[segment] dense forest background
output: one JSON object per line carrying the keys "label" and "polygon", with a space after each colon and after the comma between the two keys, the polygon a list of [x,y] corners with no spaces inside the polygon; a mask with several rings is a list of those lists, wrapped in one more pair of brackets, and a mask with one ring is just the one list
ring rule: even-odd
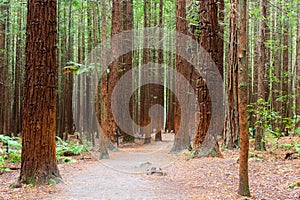
{"label": "dense forest background", "polygon": [[[251,134],[260,138],[267,131],[277,136],[286,135],[294,131],[299,118],[300,106],[299,83],[299,16],[298,1],[279,0],[270,2],[271,1],[249,1],[248,20],[248,39],[249,87],[248,91],[249,97],[249,125]],[[72,111],[72,99],[74,79],[74,74],[66,72],[66,67],[82,63],[87,58],[89,53],[112,34],[112,31],[120,32],[124,30],[139,29],[146,27],[160,27],[167,32],[176,29],[175,1],[124,1],[118,9],[118,15],[123,17],[112,21],[113,15],[113,5],[111,1],[73,1],[58,1],[58,42],[57,46],[58,52],[57,61],[59,66],[57,96],[57,134],[62,137],[64,132],[71,133],[75,132]],[[22,84],[25,62],[26,2],[12,1],[1,3],[1,35],[0,46],[1,50],[0,103],[0,132],[6,135],[18,135],[21,131],[21,116]],[[237,61],[235,53],[237,38],[236,30],[237,22],[235,18],[238,14],[235,1],[219,1],[216,8],[218,20],[216,28],[220,29],[217,36],[220,40],[219,47],[225,50],[217,55],[224,57],[218,61],[224,66],[222,70],[227,98],[226,120],[224,132],[225,145],[231,148],[237,146],[238,142]],[[143,113],[150,105],[142,105],[144,98],[156,97],[150,104],[158,103],[165,106],[165,124],[160,126],[169,130],[174,130],[174,95],[163,88],[154,85],[148,97],[140,94],[144,92],[137,92],[134,98],[135,102],[132,106],[132,117],[143,124],[147,121]],[[139,66],[143,63],[152,62],[164,63],[175,68],[175,56],[164,51],[136,51],[118,60],[128,69]],[[186,33],[199,41],[203,27],[201,19],[201,6],[199,1],[186,1],[185,6],[179,9],[186,10],[183,23],[187,25]],[[171,74],[154,72],[155,77],[169,81],[174,81]],[[170,39],[164,39],[162,44],[165,48],[176,43]],[[79,87],[84,88],[89,80],[77,80]],[[79,116],[82,111],[78,108],[76,111]],[[258,143],[257,148],[265,148]],[[142,77],[136,76],[137,81]],[[92,98],[88,96],[78,98]]]}
{"label": "dense forest background", "polygon": [[[0,133],[9,136],[19,136],[25,129],[26,135],[31,133],[28,128],[38,122],[38,115],[33,116],[34,120],[28,120],[30,108],[55,99],[56,134],[65,141],[76,132],[83,134],[94,147],[96,139],[100,138],[100,147],[102,136],[94,131],[98,120],[108,140],[103,143],[104,147],[101,157],[105,154],[111,143],[118,142],[117,134],[123,135],[123,142],[133,142],[136,132],[143,136],[145,145],[151,143],[151,131],[155,132],[155,141],[161,141],[163,132],[175,132],[173,153],[188,148],[194,149],[195,156],[222,156],[218,146],[228,149],[241,148],[240,173],[247,172],[248,152],[249,145],[248,134],[255,139],[254,150],[263,151],[267,150],[266,137],[276,138],[299,135],[300,113],[300,2],[296,0],[253,1],[223,0],[191,1],[146,0],[142,1],[132,0],[122,0],[80,1],[75,0],[57,1],[57,8],[57,23],[53,21],[57,28],[56,41],[57,56],[48,60],[57,63],[59,73],[43,72],[43,66],[35,66],[37,70],[29,71],[30,50],[34,50],[33,42],[38,46],[48,40],[42,41],[26,42],[34,32],[32,28],[41,21],[27,18],[27,5],[37,6],[14,0],[0,2]],[[186,46],[185,41],[177,37],[166,37],[170,31],[176,31],[186,35],[197,41],[213,60],[223,80],[225,98],[224,121],[214,121],[212,110],[212,98],[205,77],[201,76],[190,63],[179,55],[172,54],[167,50]],[[124,31],[156,27],[164,30],[153,35],[152,39],[160,42],[160,49],[153,48],[147,38],[143,42],[147,47],[129,52],[115,59],[108,67],[107,73],[101,76],[96,93],[89,93],[92,81],[91,76],[80,76],[90,72],[84,65],[94,49],[102,50],[100,44],[107,42],[113,56],[118,49],[133,45],[135,36],[123,43],[109,39]],[[149,129],[132,130],[132,133],[127,133],[119,127],[113,115],[111,106],[113,90],[120,78],[132,69],[136,69],[131,82],[133,86],[142,86],[134,92],[129,103],[130,114],[133,122],[143,126],[150,124]],[[176,76],[167,67],[175,69],[187,79],[191,86],[189,93],[196,94],[199,112],[190,117],[190,121],[183,123],[179,120],[185,115],[179,102],[179,98],[171,91],[158,84],[140,85],[146,76],[170,85],[175,85],[177,91],[188,90],[180,85],[176,85]],[[55,75],[55,98],[41,97],[41,102],[31,104],[25,87],[32,77],[36,78],[34,87],[42,87],[43,77]],[[212,150],[206,153],[201,150],[211,123],[223,127],[222,137],[211,139]],[[152,121],[149,117],[149,109],[156,104],[164,106],[164,113],[156,113]],[[249,195],[248,177],[245,173],[246,180],[241,180],[240,194]],[[141,67],[149,63],[158,63],[161,67],[151,67],[148,74],[142,73]],[[187,131],[183,134],[176,134],[181,126]],[[106,54],[101,54],[101,63],[108,59]],[[35,126],[38,131],[51,123],[45,122],[43,127]],[[85,113],[96,113],[98,118],[93,118]],[[121,108],[124,97],[120,96],[118,100]],[[126,121],[121,111],[118,116]],[[96,108],[91,108],[89,104],[96,104]],[[94,67],[104,69],[96,64]],[[42,53],[43,49],[39,49],[38,53]],[[197,121],[196,126],[192,124]]]}

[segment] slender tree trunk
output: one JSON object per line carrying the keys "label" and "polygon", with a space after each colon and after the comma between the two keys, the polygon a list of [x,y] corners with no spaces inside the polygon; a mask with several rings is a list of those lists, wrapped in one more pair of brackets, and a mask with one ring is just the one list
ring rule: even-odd
{"label": "slender tree trunk", "polygon": [[[281,106],[281,102],[277,100],[280,96],[281,87],[280,83],[281,81],[280,75],[281,69],[282,53],[281,48],[278,48],[274,50],[274,58],[273,77],[274,77],[272,81],[272,108],[273,106],[275,113],[276,111],[279,115],[281,112],[280,110]],[[277,12],[275,12],[274,22],[273,26],[274,38],[277,42],[279,47],[283,46],[282,45],[282,38],[281,33],[282,27],[282,23],[280,19],[281,18],[281,14]],[[274,120],[274,123],[271,125],[274,127],[279,127],[280,121],[278,120]],[[276,22],[276,27],[275,25]]]}
{"label": "slender tree trunk", "polygon": [[[265,35],[266,27],[266,17],[267,19],[266,10],[266,0],[260,0],[260,14],[262,17],[262,19],[260,19],[259,32],[259,38],[258,59],[258,105],[257,103],[258,108],[257,109],[259,110],[261,106],[264,106],[264,101],[265,103],[268,99],[266,91],[267,85],[266,66],[267,62],[266,57],[266,49],[265,45],[266,39]],[[259,123],[256,127],[256,135],[255,146],[255,150],[264,151],[266,150],[266,148],[264,140],[264,125],[263,123]],[[261,121],[261,113],[259,113],[256,120],[259,122]]]}
{"label": "slender tree trunk", "polygon": [[296,124],[296,128],[299,127],[300,127],[300,0],[298,3],[298,14],[297,31],[296,48],[296,54],[297,58],[296,63],[296,96],[296,113],[298,122]]}
{"label": "slender tree trunk", "polygon": [[238,73],[238,81],[239,85],[238,89],[239,119],[240,142],[241,150],[240,148],[239,167],[239,183],[238,194],[245,196],[250,196],[249,184],[248,171],[248,153],[249,149],[248,126],[248,114],[247,110],[248,100],[248,91],[247,87],[248,79],[248,56],[247,52],[248,50],[247,43],[248,39],[247,34],[248,36],[247,29],[247,0],[239,0],[238,10],[239,14],[239,38],[238,42],[239,46],[238,51],[238,60],[239,58],[238,65],[239,70]]}
{"label": "slender tree trunk", "polygon": [[[6,42],[5,37],[6,39],[6,22],[5,15],[0,18],[0,134],[3,134],[4,132],[4,122],[5,102],[5,93],[6,83],[5,79],[7,76],[6,71],[7,66],[5,66],[5,55],[6,51],[5,46]],[[0,6],[1,13],[6,13],[7,11],[7,6],[5,3],[1,3]]]}
{"label": "slender tree trunk", "polygon": [[[148,84],[141,87],[141,118],[140,125],[144,127],[150,124],[151,121],[148,114],[151,105],[150,92],[150,84]],[[150,1],[148,0],[144,0],[144,28],[146,28],[150,27],[151,11]],[[147,48],[150,46],[149,42],[147,37],[145,37],[144,42],[144,46],[148,47],[144,48],[143,51],[142,60],[142,64],[145,65],[149,63],[150,61],[150,48]],[[149,144],[151,141],[151,128],[148,129],[141,133],[145,138],[144,144]],[[144,73],[141,78],[143,79],[149,79],[148,75],[147,78]]]}
{"label": "slender tree trunk", "polygon": [[[184,111],[182,111],[178,100],[175,100],[174,111],[174,128],[175,134],[174,143],[173,147],[171,151],[173,152],[177,152],[188,148],[190,144],[190,140],[188,131],[188,124],[181,124],[181,118],[183,118]],[[187,35],[187,31],[186,8],[186,2],[183,0],[176,0],[176,31],[185,35]],[[186,77],[189,70],[187,68],[189,66],[186,60],[180,56],[181,51],[186,47],[186,41],[178,35],[176,38],[176,72],[181,74]],[[183,84],[180,83],[178,77],[174,77],[176,78],[175,82],[175,86],[176,94],[187,95],[187,93],[183,93],[187,88],[183,88]],[[179,133],[179,127],[181,127],[184,132]],[[188,103],[186,102],[180,102],[183,103]]]}
{"label": "slender tree trunk", "polygon": [[[129,31],[133,29],[133,1],[131,0],[123,0],[121,4],[121,18],[122,26],[120,31]],[[133,54],[131,51],[120,57],[120,69],[119,77],[123,76],[124,74],[132,69],[132,60]],[[121,133],[123,136],[123,141],[126,142],[133,142],[134,138],[131,134],[133,133],[133,129],[131,133],[125,133],[122,129],[118,128]],[[125,39],[122,44],[122,48],[127,49],[133,45],[132,43],[133,39],[131,35],[130,37]],[[125,102],[123,95],[120,95],[118,100],[120,103],[119,102],[120,109],[118,110],[122,111],[122,103],[123,105],[128,103],[129,102]],[[128,123],[126,117],[124,116],[125,112],[122,112],[118,114],[121,115],[122,124],[127,123]],[[132,117],[132,108],[130,108],[131,114]],[[131,93],[131,90],[126,92]]]}
{"label": "slender tree trunk", "polygon": [[[158,57],[157,64],[158,62],[157,77],[162,84],[164,82],[163,63],[163,48],[162,50],[163,44],[163,32],[161,31],[160,30],[158,38],[159,42],[159,50],[157,51]],[[155,136],[155,141],[162,141],[161,129],[163,128],[163,122],[164,116],[163,118],[163,113],[158,113],[157,120],[156,124],[155,124],[157,131],[156,135]],[[157,95],[157,99],[156,103],[162,106],[164,106],[164,88],[160,85],[156,85],[156,89],[155,94]],[[163,27],[163,0],[160,0],[159,3],[159,11],[158,26],[161,30]]]}
{"label": "slender tree trunk", "polygon": [[[67,57],[66,56],[60,57],[62,56],[58,56],[59,69],[58,74],[58,90],[60,91],[57,96],[57,124],[56,131],[59,137],[63,139],[66,139],[64,138],[65,132],[64,134],[65,128],[65,105],[64,101],[66,94],[65,95],[66,88],[65,90],[66,84],[66,76],[63,75],[64,67],[65,66],[67,61]],[[60,46],[59,50],[61,55],[67,55],[67,28],[65,27],[65,23],[60,23],[60,22],[64,22],[67,21],[67,10],[66,3],[59,3],[60,7],[59,7],[62,11],[63,12],[59,12],[62,16],[59,15],[59,26],[58,27],[59,29],[58,34],[60,41]]]}
{"label": "slender tree trunk", "polygon": [[[167,108],[166,115],[166,130],[167,132],[173,130],[174,130],[174,106],[175,100],[174,95],[168,88],[166,91],[166,99],[167,103],[166,104]],[[172,70],[167,70],[166,73],[167,73],[167,77],[166,81],[168,81],[171,88],[174,84],[174,76],[171,71]],[[166,59],[168,61],[166,61],[168,65],[169,66],[173,68],[174,67],[173,60],[176,60],[174,59],[172,54],[166,54],[168,55]],[[172,43],[171,38],[168,38],[168,48],[171,48]]]}
{"label": "slender tree trunk", "polygon": [[22,118],[22,151],[20,181],[27,184],[32,183],[42,184],[49,183],[49,179],[60,180],[60,175],[57,167],[55,134],[56,124],[56,77],[57,73],[56,46],[56,4],[56,0],[51,1],[43,0],[42,2],[35,0],[28,0],[27,18],[26,41],[26,63],[23,87],[23,92],[22,107],[23,111]]}
{"label": "slender tree trunk", "polygon": [[22,37],[21,30],[22,32],[22,8],[21,6],[18,10],[18,14],[19,20],[18,22],[19,26],[19,32],[17,36],[16,51],[16,62],[14,74],[15,75],[14,82],[14,97],[12,115],[12,132],[16,135],[21,132],[21,117],[20,112],[21,114],[20,105],[20,92],[21,72],[21,68],[23,59],[22,58],[22,45],[23,45],[21,37]]}
{"label": "slender tree trunk", "polygon": [[[61,112],[65,113],[63,114],[64,120],[63,118],[64,123],[62,126],[62,132],[66,134],[64,139],[68,139],[68,134],[73,134],[74,132],[73,126],[74,124],[72,109],[72,104],[73,84],[73,73],[66,73],[64,78],[63,85],[63,104],[64,110]],[[68,47],[67,54],[67,62],[69,62],[73,61],[73,54],[74,52],[73,47],[74,39],[71,33],[72,27],[72,5],[70,2],[69,7],[68,15],[69,13],[68,20],[68,39],[67,44],[68,42],[67,49]]]}
{"label": "slender tree trunk", "polygon": [[[290,133],[288,133],[288,129],[286,128],[287,122],[286,124],[285,119],[289,117],[288,113],[289,113],[290,106],[289,89],[289,84],[288,84],[290,76],[289,67],[289,23],[285,22],[283,26],[283,50],[282,55],[282,71],[281,75],[282,77],[281,96],[283,100],[282,102],[281,109],[281,116],[282,118],[281,123],[280,132],[285,134],[286,136]],[[285,9],[283,13],[283,17],[286,17],[288,11]],[[283,4],[289,4],[288,0],[283,0]]]}

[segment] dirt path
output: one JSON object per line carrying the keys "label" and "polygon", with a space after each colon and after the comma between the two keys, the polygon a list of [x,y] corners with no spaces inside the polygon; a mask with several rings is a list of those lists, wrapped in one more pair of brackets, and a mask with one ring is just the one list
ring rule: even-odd
{"label": "dirt path", "polygon": [[[164,142],[154,142],[150,145],[121,147],[119,152],[110,152],[110,160],[99,161],[92,159],[79,160],[75,163],[59,164],[60,172],[65,183],[52,186],[47,186],[31,187],[24,185],[20,188],[10,188],[11,184],[16,182],[20,171],[6,172],[0,176],[0,200],[5,199],[52,199],[67,200],[72,199],[77,200],[106,200],[110,199],[115,200],[145,200],[149,199],[154,200],[163,200],[167,199],[174,200],[194,200],[211,199],[216,200],[244,199],[237,194],[238,182],[238,150],[228,151],[223,151],[224,159],[216,158],[204,158],[187,160],[188,156],[185,154],[168,154],[172,146],[172,135],[164,137]],[[300,200],[300,186],[293,189],[288,188],[300,179],[300,159],[284,160],[285,150],[282,155],[280,152],[264,152],[264,158],[249,158],[249,169],[251,197],[247,199],[268,200],[272,200],[276,199],[285,200]],[[150,175],[146,175],[145,172],[150,166],[161,167],[166,176]],[[263,154],[261,151],[256,153]]]}
{"label": "dirt path", "polygon": [[110,159],[97,162],[91,162],[79,168],[80,175],[76,174],[71,174],[67,171],[63,175],[65,183],[64,190],[55,198],[60,199],[142,199],[184,199],[184,194],[174,192],[174,188],[176,187],[176,183],[165,184],[164,182],[155,180],[145,174],[148,169],[152,167],[160,168],[164,171],[179,159],[179,155],[169,153],[172,147],[173,141],[173,135],[164,135],[163,142],[153,142],[149,145],[130,147],[122,147],[116,152],[110,152]]}
{"label": "dirt path", "polygon": [[[119,152],[110,152],[110,159],[97,162],[88,162],[81,165],[76,165],[79,170],[73,170],[67,165],[62,166],[67,169],[60,169],[65,182],[64,189],[58,193],[56,199],[122,199],[152,199],[170,199],[174,200],[189,199],[222,199],[226,200],[233,199],[242,199],[236,193],[238,185],[238,151],[233,151],[223,152],[225,159],[213,158],[209,158],[186,160],[187,156],[182,154],[169,154],[173,142],[172,135],[166,135],[163,142],[154,142],[150,145],[138,147],[131,147],[121,148]],[[289,186],[300,178],[300,160],[292,160],[262,159],[254,158],[249,161],[250,184],[252,199],[280,199],[284,200],[291,199],[300,200],[300,188],[290,189]],[[145,174],[146,169],[152,166],[161,167],[166,174],[165,176],[149,175]]]}

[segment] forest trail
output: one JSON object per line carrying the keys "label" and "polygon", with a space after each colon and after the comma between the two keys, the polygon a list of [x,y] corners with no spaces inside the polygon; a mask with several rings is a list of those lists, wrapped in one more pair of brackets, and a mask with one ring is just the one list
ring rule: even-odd
{"label": "forest trail", "polygon": [[[78,174],[72,174],[68,171],[62,170],[67,174],[62,174],[64,178],[64,188],[59,195],[58,193],[57,199],[162,199],[184,199],[185,197],[184,193],[179,193],[175,192],[176,188],[176,183],[165,184],[164,182],[153,180],[150,175],[146,175],[147,169],[154,167],[161,168],[163,172],[175,162],[179,157],[179,155],[169,153],[172,147],[174,135],[170,134],[163,134],[163,142],[156,142],[152,141],[150,145],[134,146],[121,146],[117,152],[110,152],[110,159],[87,163],[82,166],[78,166],[79,170]],[[157,176],[156,174],[151,176]]]}
{"label": "forest trail", "polygon": [[[177,154],[169,154],[173,143],[172,135],[165,135],[164,142],[153,142],[149,145],[145,145],[134,147],[121,147],[119,152],[110,152],[110,159],[101,161],[82,161],[82,164],[76,163],[61,165],[60,169],[64,182],[63,186],[59,185],[55,195],[51,195],[50,199],[67,199],[90,200],[94,199],[113,200],[141,200],[150,199],[165,200],[163,199],[177,200],[222,199],[226,200],[233,199],[243,199],[237,194],[238,178],[238,165],[237,160],[239,151],[223,151],[224,159],[218,158],[205,158],[189,160],[187,154],[183,153]],[[290,185],[299,179],[300,175],[300,159],[288,161],[270,158],[266,159],[252,158],[249,163],[250,169],[250,185],[252,197],[248,199],[300,199],[300,193],[299,189],[288,189]],[[166,176],[150,175],[146,175],[146,169],[152,166],[161,167]]]}
{"label": "forest trail", "polygon": [[[0,176],[0,199],[14,199],[81,200],[170,200],[201,200],[203,199],[232,200],[244,199],[236,193],[239,181],[238,174],[238,164],[239,150],[222,150],[223,158],[212,158],[188,159],[188,153],[168,154],[172,146],[172,138],[170,134],[163,142],[154,142],[148,145],[121,146],[120,151],[116,152],[110,152],[110,159],[101,161],[91,158],[89,154],[85,155],[85,159],[81,161],[79,156],[76,163],[59,164],[59,169],[64,182],[56,185],[49,185],[33,187],[22,185],[22,188],[12,188],[9,186],[17,181],[20,171],[10,171],[5,173]],[[284,158],[286,151],[279,150],[272,153],[251,151],[263,156],[257,157],[253,157],[249,159],[249,173],[251,193],[252,197],[247,199],[259,200],[261,199],[270,200],[279,199],[300,200],[300,188],[291,189],[290,186],[300,179],[300,159],[285,160]],[[146,175],[146,169],[152,166],[157,167],[161,167],[162,171],[166,173],[164,177],[157,174]],[[298,138],[290,139],[290,142],[300,139]],[[281,141],[287,143],[288,141]]]}

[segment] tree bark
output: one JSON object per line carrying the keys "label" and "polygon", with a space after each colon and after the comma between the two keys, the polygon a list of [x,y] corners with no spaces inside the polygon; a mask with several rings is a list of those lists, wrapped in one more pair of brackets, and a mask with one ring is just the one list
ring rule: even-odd
{"label": "tree bark", "polygon": [[[208,52],[218,68],[220,74],[223,75],[223,65],[222,67],[223,59],[223,52],[218,44],[220,44],[221,39],[219,34],[220,30],[218,22],[218,1],[214,0],[209,0],[205,1],[200,1],[200,7],[199,5],[200,13],[200,34],[199,41],[201,46]],[[209,125],[211,122],[211,104],[209,92],[206,84],[202,76],[197,81],[197,94],[198,102],[200,109],[200,122],[197,128],[194,141],[195,146],[199,155],[204,156],[210,156],[208,155],[202,155],[201,146],[204,141],[205,135],[211,133],[207,133]],[[214,151],[217,156],[222,156],[217,142],[215,137],[212,142],[216,143],[214,148],[208,153],[212,154]]]}
{"label": "tree bark", "polygon": [[5,72],[7,72],[7,66],[5,66],[5,55],[6,51],[5,47],[6,41],[6,18],[7,6],[5,3],[1,3],[0,6],[1,13],[2,13],[6,14],[0,18],[0,134],[5,134],[4,131],[4,121],[5,103],[5,99],[6,77],[9,75]]}
{"label": "tree bark", "polygon": [[[267,62],[266,57],[266,49],[265,44],[266,40],[265,33],[267,27],[266,22],[267,17],[266,12],[266,0],[260,0],[260,14],[262,18],[261,20],[260,18],[259,33],[259,38],[258,59],[258,96],[257,109],[260,110],[260,107],[263,106],[260,102],[264,103],[264,102],[268,101],[267,92],[267,85],[266,66]],[[264,124],[262,123],[258,123],[256,127],[256,135],[255,146],[255,150],[264,151],[266,150],[266,148],[264,140]],[[256,120],[259,122],[261,121],[261,117],[262,113],[259,113]]]}
{"label": "tree bark", "polygon": [[17,36],[16,53],[16,61],[14,73],[14,97],[12,113],[12,132],[15,136],[21,132],[21,109],[20,111],[21,104],[20,106],[21,92],[20,84],[21,80],[22,62],[23,61],[22,54],[23,45],[22,40],[22,34],[21,32],[23,28],[22,27],[22,9],[21,6],[18,10],[18,14],[19,20],[18,19],[19,28],[19,32]]}
{"label": "tree bark", "polygon": [[248,171],[248,153],[249,149],[248,126],[248,114],[247,110],[248,100],[248,91],[247,87],[248,79],[248,56],[247,52],[248,50],[247,43],[248,39],[247,26],[247,0],[240,0],[238,3],[238,10],[240,18],[239,19],[239,23],[238,58],[239,59],[238,64],[239,69],[238,74],[238,83],[239,83],[238,87],[239,121],[240,141],[240,145],[239,170],[239,183],[238,194],[245,196],[250,196],[249,184]]}
{"label": "tree bark", "polygon": [[[104,133],[110,140],[115,141],[116,131],[117,125],[114,119],[111,106],[118,106],[116,105],[111,105],[111,98],[113,90],[119,78],[119,58],[115,58],[117,59],[107,68],[109,68],[109,72],[107,75],[107,81],[102,81],[102,97],[101,112],[106,114],[103,121],[101,119],[101,126],[104,132]],[[112,37],[117,34],[120,33],[121,27],[121,18],[120,14],[121,10],[121,0],[115,0],[114,2],[113,0],[112,15],[112,28],[111,33]],[[112,56],[116,57],[119,46],[118,41],[114,40],[112,40],[112,45],[111,43],[112,51]]]}
{"label": "tree bark", "polygon": [[227,97],[226,95],[227,100],[225,117],[224,134],[224,146],[229,149],[232,149],[238,147],[239,132],[238,109],[238,100],[237,95],[238,85],[238,63],[237,52],[238,44],[237,46],[238,38],[238,32],[237,25],[238,21],[237,4],[237,0],[230,0],[230,16],[229,39],[227,64],[226,83],[226,91]]}
{"label": "tree bark", "polygon": [[52,179],[59,181],[61,180],[57,165],[56,154],[55,130],[56,122],[56,77],[57,73],[56,52],[56,19],[56,0],[50,1],[44,0],[40,1],[34,0],[28,0],[26,39],[26,58],[25,73],[23,85],[23,92],[22,107],[23,111],[22,118],[22,151],[20,181],[29,184],[29,183],[42,184],[48,183]]}
{"label": "tree bark", "polygon": [[300,0],[298,3],[298,14],[297,31],[296,48],[296,57],[297,55],[296,62],[296,96],[296,112],[297,118],[295,119],[299,121],[297,122],[296,123],[296,128],[299,127],[300,127]]}
{"label": "tree bark", "polygon": [[[179,102],[176,98],[174,108],[174,128],[175,134],[174,143],[173,147],[171,151],[175,153],[188,148],[190,144],[190,140],[188,130],[187,128],[188,124],[181,124],[181,118],[183,118],[184,111],[181,110],[181,105],[180,107]],[[186,46],[186,41],[178,35],[176,38],[176,72],[181,74],[186,77],[189,70],[187,68],[189,67],[188,63],[185,59],[181,57],[182,52],[179,52],[184,50]],[[185,35],[189,34],[188,33],[186,15],[186,2],[183,0],[176,0],[176,31]],[[183,93],[184,91],[188,92],[179,81],[179,77],[175,77],[175,86],[176,94],[187,95],[187,93]],[[183,127],[184,132],[179,133],[179,127]],[[187,104],[189,102],[180,102]]]}
{"label": "tree bark", "polygon": [[[163,48],[162,50],[163,44],[163,31],[160,31],[159,34],[158,38],[159,42],[159,48],[157,51],[157,59],[158,66],[157,73],[157,78],[163,83],[164,78],[163,71],[164,71],[163,66],[163,58],[164,60],[163,53]],[[155,141],[162,141],[161,129],[163,128],[163,118],[164,120],[163,114],[159,113],[157,115],[157,119],[155,125],[157,132],[155,136]],[[155,103],[160,105],[163,106],[164,106],[164,88],[160,85],[156,85],[155,88],[155,94],[157,97],[156,101]],[[160,0],[159,3],[159,11],[158,26],[161,30],[163,27],[163,0]]]}
{"label": "tree bark", "polygon": [[[290,101],[289,92],[289,80],[290,76],[289,67],[289,25],[288,21],[286,21],[283,26],[283,39],[282,60],[282,69],[281,78],[282,76],[281,86],[282,90],[280,95],[282,100],[281,109],[281,117],[282,117],[281,121],[280,132],[284,134],[286,136],[288,136],[288,132],[287,123],[284,119],[289,118]],[[283,17],[287,17],[288,9],[287,11],[287,7],[282,14]],[[283,4],[289,4],[288,0],[283,0]]]}
{"label": "tree bark", "polygon": [[[141,115],[140,125],[144,127],[150,124],[151,120],[149,116],[149,110],[151,105],[151,101],[150,96],[151,98],[150,89],[150,84],[148,84],[141,87]],[[144,0],[144,28],[146,28],[150,27],[151,12],[151,8],[150,1],[148,0]],[[150,50],[149,46],[150,46],[147,36],[143,41],[144,43],[144,48],[145,46],[147,47],[143,49],[142,62],[143,65],[148,64],[150,61]],[[143,130],[146,131],[141,133],[145,138],[144,143],[148,145],[151,141],[151,128],[147,129],[149,130]],[[144,79],[149,79],[148,75],[147,78],[144,73],[141,78]]]}

